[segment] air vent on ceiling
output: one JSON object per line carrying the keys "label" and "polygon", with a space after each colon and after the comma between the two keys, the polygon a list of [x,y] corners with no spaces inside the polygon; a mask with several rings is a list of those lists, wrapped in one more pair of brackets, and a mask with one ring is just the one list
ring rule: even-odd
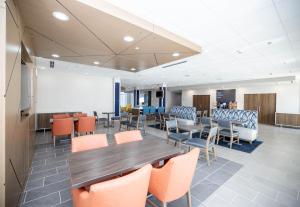
{"label": "air vent on ceiling", "polygon": [[188,61],[183,61],[179,62],[172,64],[164,66],[161,68],[166,68],[171,67],[177,65],[186,63]]}

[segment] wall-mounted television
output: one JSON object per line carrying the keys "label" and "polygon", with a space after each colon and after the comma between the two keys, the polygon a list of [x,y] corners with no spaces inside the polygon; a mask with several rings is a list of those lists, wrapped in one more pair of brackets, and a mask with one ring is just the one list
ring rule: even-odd
{"label": "wall-mounted television", "polygon": [[226,103],[227,106],[229,102],[235,102],[236,100],[236,89],[230,89],[226,90],[217,90],[216,95],[217,105]]}
{"label": "wall-mounted television", "polygon": [[156,92],[156,97],[158,98],[162,98],[163,96],[163,91],[161,90],[157,91]]}

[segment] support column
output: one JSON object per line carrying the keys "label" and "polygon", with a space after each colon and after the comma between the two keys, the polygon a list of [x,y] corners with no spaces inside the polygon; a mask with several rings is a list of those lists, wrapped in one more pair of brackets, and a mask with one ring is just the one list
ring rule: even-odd
{"label": "support column", "polygon": [[120,101],[121,85],[120,78],[114,78],[114,108],[115,116],[120,116]]}
{"label": "support column", "polygon": [[162,91],[163,91],[163,97],[161,98],[159,98],[159,107],[166,107],[166,84],[162,84],[162,86],[158,88]]}
{"label": "support column", "polygon": [[134,89],[134,107],[137,107],[139,104],[139,91],[140,93],[139,89]]}

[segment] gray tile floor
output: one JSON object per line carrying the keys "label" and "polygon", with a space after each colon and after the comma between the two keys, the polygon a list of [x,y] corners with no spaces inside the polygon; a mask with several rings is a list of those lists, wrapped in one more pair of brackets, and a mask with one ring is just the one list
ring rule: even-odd
{"label": "gray tile floor", "polygon": [[[20,206],[24,207],[43,206],[73,206],[70,191],[70,185],[68,163],[68,156],[70,152],[70,140],[66,139],[59,141],[56,148],[54,149],[51,143],[50,133],[39,133],[36,142],[36,149],[33,159],[31,171],[28,177],[28,181],[22,197]],[[203,158],[199,160],[194,178],[192,183],[192,187],[191,191],[192,195],[192,202],[193,206],[203,206],[202,203],[235,174],[242,168],[242,165],[223,158],[219,157],[209,168]],[[109,130],[99,127],[96,133],[104,133],[108,134],[109,143],[113,142],[114,129],[109,129]],[[170,207],[181,207],[186,205],[185,197],[169,204]],[[153,137],[153,135],[147,134],[143,137],[146,139]],[[158,202],[154,198],[151,198],[154,202]]]}

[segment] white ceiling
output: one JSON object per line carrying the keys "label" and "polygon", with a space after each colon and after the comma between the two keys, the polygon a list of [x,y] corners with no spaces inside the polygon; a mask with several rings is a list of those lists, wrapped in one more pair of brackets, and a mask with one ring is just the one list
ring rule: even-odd
{"label": "white ceiling", "polygon": [[[137,86],[158,84],[163,82],[170,86],[186,85],[233,81],[275,77],[300,74],[300,0],[294,0],[187,0],[183,1],[175,0],[109,0],[110,3],[175,33],[202,46],[204,53],[186,59],[188,63],[168,68],[157,67],[136,73],[138,77],[125,79],[125,85],[130,86]],[[242,51],[241,55],[236,51]]]}

